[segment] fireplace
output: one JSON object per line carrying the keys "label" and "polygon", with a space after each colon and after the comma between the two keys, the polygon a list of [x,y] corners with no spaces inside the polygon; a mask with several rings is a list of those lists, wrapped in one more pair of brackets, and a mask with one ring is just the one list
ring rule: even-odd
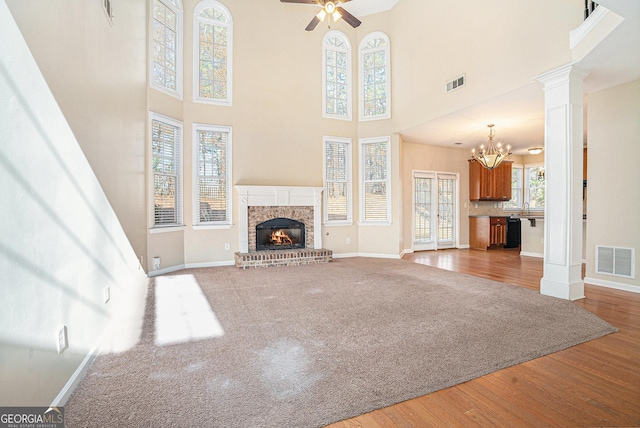
{"label": "fireplace", "polygon": [[263,222],[256,225],[256,251],[269,250],[286,250],[300,248],[305,248],[305,224],[295,220],[287,218],[275,218]]}
{"label": "fireplace", "polygon": [[[316,263],[326,263],[332,261],[332,250],[322,249],[322,187],[266,186],[240,186],[235,186],[239,199],[238,223],[240,227],[240,251],[235,253],[236,266],[243,269],[276,266],[289,266]],[[278,225],[269,222],[282,220],[286,223]],[[271,250],[266,250],[263,246],[271,246]],[[272,237],[279,243],[274,246]]]}

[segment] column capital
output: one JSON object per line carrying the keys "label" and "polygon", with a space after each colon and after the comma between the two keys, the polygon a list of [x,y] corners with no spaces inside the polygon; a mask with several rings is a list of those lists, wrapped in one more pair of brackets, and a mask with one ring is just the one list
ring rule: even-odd
{"label": "column capital", "polygon": [[534,79],[541,82],[545,85],[545,90],[556,87],[570,81],[578,81],[582,82],[590,73],[591,71],[576,66],[575,63],[568,64],[536,76]]}

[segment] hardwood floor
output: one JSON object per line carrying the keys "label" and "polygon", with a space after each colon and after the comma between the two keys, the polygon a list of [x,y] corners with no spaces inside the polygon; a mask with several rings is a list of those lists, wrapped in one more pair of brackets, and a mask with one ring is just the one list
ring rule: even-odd
{"label": "hardwood floor", "polygon": [[[546,356],[486,375],[471,381],[334,424],[330,428],[426,427],[439,426],[469,427],[473,426],[510,427],[589,427],[593,426],[620,427],[640,427],[640,294],[609,289],[585,284],[585,299],[574,302],[619,328],[619,332]],[[441,250],[410,254],[403,258],[414,262],[479,276],[538,290],[543,267],[542,259],[520,256],[517,250]]]}

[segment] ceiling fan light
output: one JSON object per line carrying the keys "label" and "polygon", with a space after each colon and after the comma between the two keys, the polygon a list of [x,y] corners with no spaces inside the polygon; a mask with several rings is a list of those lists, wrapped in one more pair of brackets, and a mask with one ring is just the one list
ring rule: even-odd
{"label": "ceiling fan light", "polygon": [[343,17],[342,16],[338,10],[336,10],[331,14],[334,21],[335,22],[336,22]]}
{"label": "ceiling fan light", "polygon": [[327,13],[323,7],[316,15],[316,16],[319,20],[323,22],[327,14]]}
{"label": "ceiling fan light", "polygon": [[334,3],[330,1],[326,2],[324,9],[327,12],[325,13],[331,14],[335,11],[336,7]]}

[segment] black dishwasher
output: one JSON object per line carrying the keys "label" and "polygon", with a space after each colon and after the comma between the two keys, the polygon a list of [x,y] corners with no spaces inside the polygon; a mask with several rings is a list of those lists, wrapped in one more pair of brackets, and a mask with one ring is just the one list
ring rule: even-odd
{"label": "black dishwasher", "polygon": [[520,218],[508,217],[506,221],[506,243],[504,248],[518,248],[521,244],[521,222]]}

